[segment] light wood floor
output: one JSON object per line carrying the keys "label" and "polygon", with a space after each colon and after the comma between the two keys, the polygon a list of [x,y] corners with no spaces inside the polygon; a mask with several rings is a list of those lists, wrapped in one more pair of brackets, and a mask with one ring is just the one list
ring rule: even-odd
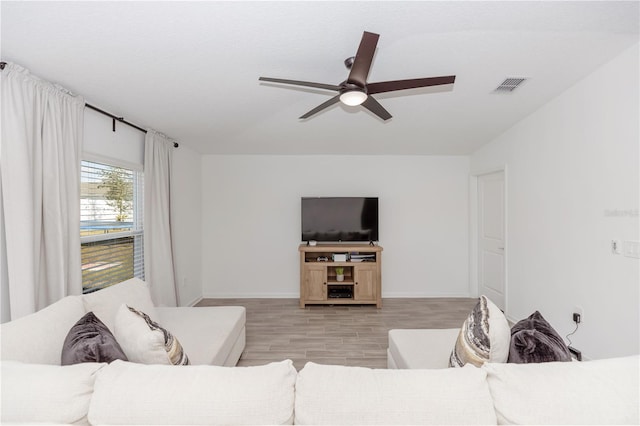
{"label": "light wood floor", "polygon": [[238,365],[243,366],[259,365],[290,358],[299,371],[308,361],[324,364],[334,364],[381,368],[386,368],[387,362],[388,331],[392,329],[433,328],[452,328],[460,326],[476,303],[476,299],[460,298],[413,298],[409,299],[384,299],[382,308],[378,310],[375,306],[357,305],[316,305],[299,308],[299,299],[204,299],[196,306],[244,306],[246,310],[246,346]]}

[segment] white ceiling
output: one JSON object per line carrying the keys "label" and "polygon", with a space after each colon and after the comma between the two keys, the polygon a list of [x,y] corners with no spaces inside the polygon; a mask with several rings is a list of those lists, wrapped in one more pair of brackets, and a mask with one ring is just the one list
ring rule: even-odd
{"label": "white ceiling", "polygon": [[[489,141],[639,40],[639,1],[537,2],[436,2],[361,1],[357,2],[213,2],[1,2],[1,56],[4,61],[16,62],[42,78],[59,83],[85,97],[86,101],[144,127],[156,128],[201,153],[280,154],[468,154]],[[394,117],[385,123],[361,107],[348,107],[338,104],[303,122],[298,117],[333,96],[334,92],[257,82],[260,76],[339,84],[349,74],[342,61],[355,54],[364,30],[381,34],[368,82],[456,74],[456,84],[446,90],[418,89],[374,96]],[[505,77],[530,77],[522,87],[507,96],[490,93]]]}

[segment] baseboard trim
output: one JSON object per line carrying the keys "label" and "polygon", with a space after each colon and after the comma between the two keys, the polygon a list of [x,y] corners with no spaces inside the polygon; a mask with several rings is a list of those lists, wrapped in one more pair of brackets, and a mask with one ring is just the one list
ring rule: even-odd
{"label": "baseboard trim", "polygon": [[197,297],[187,304],[183,306],[189,307],[193,307],[194,306],[201,301],[202,301],[203,297],[199,296]]}
{"label": "baseboard trim", "polygon": [[475,298],[477,297],[468,293],[453,293],[435,294],[413,293],[383,293],[382,297],[383,299],[388,298]]}
{"label": "baseboard trim", "polygon": [[[297,293],[243,293],[241,294],[225,293],[219,294],[204,294],[198,301],[209,298],[214,299],[246,299],[253,298],[276,299],[299,299],[300,295]],[[386,293],[382,295],[382,299],[389,298],[475,298],[477,297],[466,293],[432,294],[407,293]]]}
{"label": "baseboard trim", "polygon": [[226,293],[220,294],[206,294],[201,298],[224,299],[246,299],[253,298],[276,299],[299,299],[300,295],[297,293],[244,293],[240,294]]}
{"label": "baseboard trim", "polygon": [[511,326],[515,325],[519,320],[514,318],[510,315],[507,313],[506,312],[505,317],[506,317],[509,324]]}

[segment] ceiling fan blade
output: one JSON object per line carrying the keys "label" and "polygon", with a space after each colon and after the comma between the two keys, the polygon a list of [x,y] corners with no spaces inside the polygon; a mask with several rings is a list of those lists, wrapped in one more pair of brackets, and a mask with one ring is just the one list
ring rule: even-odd
{"label": "ceiling fan blade", "polygon": [[361,104],[367,109],[372,112],[385,121],[392,118],[391,114],[376,100],[371,96],[368,96],[366,100]]}
{"label": "ceiling fan blade", "polygon": [[308,118],[326,108],[338,102],[340,98],[340,95],[336,95],[336,96],[323,103],[305,114],[298,118],[300,119],[304,119]]}
{"label": "ceiling fan blade", "polygon": [[339,86],[327,84],[310,82],[293,80],[283,79],[264,77],[259,77],[259,81],[271,82],[302,86],[338,91],[341,89]]}
{"label": "ceiling fan blade", "polygon": [[362,38],[351,69],[347,82],[349,83],[356,84],[361,87],[365,87],[367,78],[369,73],[379,36],[378,34],[367,32],[365,31]]}
{"label": "ceiling fan blade", "polygon": [[456,76],[443,76],[441,77],[435,77],[416,79],[401,80],[381,82],[371,83],[367,85],[367,93],[372,94],[416,88],[450,84],[454,84]]}

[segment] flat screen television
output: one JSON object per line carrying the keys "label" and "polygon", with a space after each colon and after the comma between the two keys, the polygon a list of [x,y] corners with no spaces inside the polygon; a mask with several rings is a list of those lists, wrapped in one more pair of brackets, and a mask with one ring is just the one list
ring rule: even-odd
{"label": "flat screen television", "polygon": [[339,242],[363,242],[378,241],[378,197],[302,197],[301,202],[301,215],[302,241]]}

